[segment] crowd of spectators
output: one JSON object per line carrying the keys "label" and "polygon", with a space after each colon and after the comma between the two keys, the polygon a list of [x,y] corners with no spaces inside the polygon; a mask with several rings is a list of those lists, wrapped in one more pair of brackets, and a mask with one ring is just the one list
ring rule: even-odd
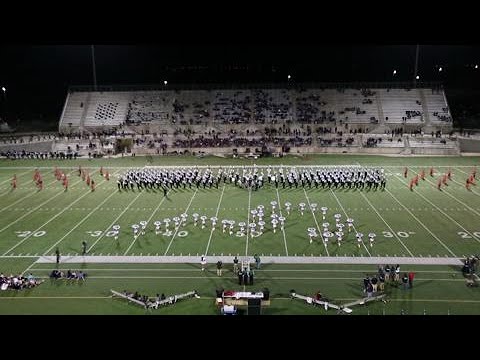
{"label": "crowd of spectators", "polygon": [[3,290],[11,289],[16,290],[29,289],[34,287],[44,282],[45,281],[37,279],[30,273],[26,278],[23,274],[6,276],[2,273],[0,273],[0,289]]}

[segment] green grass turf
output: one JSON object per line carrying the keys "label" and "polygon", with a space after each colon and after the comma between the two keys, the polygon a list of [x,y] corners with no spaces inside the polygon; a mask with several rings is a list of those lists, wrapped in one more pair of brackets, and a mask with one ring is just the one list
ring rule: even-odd
{"label": "green grass turf", "polygon": [[[119,314],[156,315],[179,314],[218,314],[219,310],[214,304],[215,289],[222,287],[226,289],[243,290],[243,286],[239,286],[229,264],[222,277],[217,277],[213,265],[202,273],[197,265],[187,264],[72,264],[68,266],[62,265],[61,269],[82,269],[88,273],[86,282],[46,279],[45,283],[31,290],[0,292],[0,314]],[[349,302],[362,297],[362,279],[365,274],[373,274],[377,266],[360,265],[264,265],[261,270],[257,270],[255,284],[245,289],[256,291],[269,287],[271,294],[271,306],[262,308],[263,314],[279,314],[334,315],[335,311],[307,305],[302,301],[289,299],[290,290],[294,289],[298,294],[312,295],[318,291],[335,303],[339,304]],[[477,314],[480,294],[477,288],[467,288],[458,268],[446,266],[417,266],[402,266],[402,271],[416,271],[416,276],[413,289],[403,290],[401,286],[387,285],[388,303],[371,303],[366,306],[352,307],[354,314],[392,314],[399,315],[403,308],[405,313],[413,315],[430,314]],[[201,298],[184,300],[173,306],[149,311],[120,299],[110,299],[110,289],[135,291],[152,296],[162,292],[168,295],[197,289]],[[46,278],[55,264],[35,264],[30,270],[35,276]]]}
{"label": "green grass turf", "polygon": [[[302,157],[291,156],[280,159],[243,160],[208,157],[201,159],[190,157],[146,157],[68,161],[0,161],[0,255],[35,255],[52,254],[57,245],[63,255],[80,253],[83,239],[91,248],[90,253],[109,255],[145,255],[250,254],[337,256],[459,256],[477,254],[480,247],[480,190],[475,187],[469,193],[463,185],[472,167],[479,163],[479,157],[405,157],[310,155]],[[314,189],[276,189],[271,186],[252,192],[227,185],[218,189],[181,189],[172,191],[165,200],[162,192],[117,192],[114,172],[124,172],[129,167],[172,165],[239,165],[254,164],[294,164],[298,166],[324,164],[359,164],[385,166],[388,174],[387,191],[369,191]],[[271,200],[279,201],[283,205],[287,200],[293,204],[313,202],[329,208],[327,221],[334,224],[333,213],[354,217],[357,231],[367,234],[372,231],[377,234],[375,245],[358,248],[352,231],[340,248],[331,241],[326,250],[319,237],[309,245],[306,228],[323,224],[321,213],[312,214],[307,209],[302,217],[296,207],[287,218],[284,235],[279,228],[274,235],[268,223],[265,233],[259,237],[237,237],[222,233],[220,221],[215,232],[192,225],[190,216],[187,226],[167,236],[155,236],[152,222],[186,212],[246,222],[249,208],[262,204],[268,209]],[[87,304],[78,311],[85,313],[143,313],[143,310],[108,299],[72,300],[57,306],[50,302],[36,313],[72,313],[78,305],[66,305],[74,301]],[[430,288],[429,299],[442,298],[442,294],[459,291],[468,292],[476,289],[465,289],[465,283],[443,281]],[[3,258],[0,263],[0,269],[3,273],[24,271],[35,260],[26,258]],[[438,175],[421,182],[413,191],[408,190],[408,180],[423,166],[427,172],[433,164]],[[79,164],[92,170],[98,188],[93,194],[75,173]],[[53,166],[66,167],[71,171],[69,191],[64,192],[60,183],[53,178]],[[68,295],[72,287],[44,284],[30,292],[45,291],[52,296]],[[442,192],[435,189],[439,171],[445,171],[450,165],[454,178]],[[130,225],[151,218],[147,234],[134,242]],[[33,167],[41,167],[46,188],[40,192],[32,186]],[[210,313],[210,305],[200,306],[196,312],[186,303],[177,305],[179,313]],[[175,282],[168,279],[145,279],[145,286],[157,281],[165,284],[165,292],[176,292]],[[21,306],[12,308],[10,300],[2,300],[0,312],[23,311]],[[446,304],[429,302],[429,312],[440,313],[448,308]],[[101,179],[97,171],[101,165],[112,173],[110,183]],[[425,304],[406,300],[390,302],[389,308],[405,303],[414,304],[414,313]],[[118,243],[108,232],[116,222],[122,227]],[[478,313],[475,306],[457,306],[456,313]],[[18,188],[11,192],[9,183],[14,172],[18,178]],[[91,285],[102,280],[90,279],[81,289],[80,294],[86,294]],[[299,304],[291,307],[302,313],[312,312]],[[116,285],[114,279],[103,279],[105,288]],[[407,180],[402,175],[404,165],[411,169]],[[302,285],[303,279],[289,285],[298,288]],[[206,279],[212,287],[218,279]],[[379,305],[372,304],[368,307],[375,310]],[[266,311],[276,312],[274,305]],[[161,312],[178,312],[172,308]],[[264,285],[274,289],[267,280]],[[291,313],[282,310],[277,313]]]}

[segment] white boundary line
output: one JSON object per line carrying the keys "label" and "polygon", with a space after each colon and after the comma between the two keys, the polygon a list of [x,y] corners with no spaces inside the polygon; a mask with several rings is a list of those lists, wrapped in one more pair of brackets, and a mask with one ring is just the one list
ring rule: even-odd
{"label": "white boundary line", "polygon": [[[11,226],[16,223],[20,220],[32,213],[45,204],[49,202],[58,196],[65,193],[62,191],[51,197],[33,209],[29,211],[6,226],[4,228],[0,229],[0,233],[2,232]],[[79,182],[83,181],[81,179],[74,184],[76,184]],[[64,211],[67,209],[65,208],[63,211]]]}
{"label": "white boundary line", "polygon": [[[55,219],[62,214],[72,206],[93,191],[89,190],[79,197],[74,201],[67,206],[61,211],[55,215],[42,225],[25,237],[19,242],[4,253],[3,255],[6,255],[13,250],[30,238],[35,233],[41,229]],[[106,182],[105,178],[98,186],[98,187],[105,183]]]}
{"label": "white boundary line", "polygon": [[245,256],[248,256],[248,238],[250,231],[250,226],[249,228],[250,221],[249,223],[250,218],[250,214],[251,198],[251,188],[249,188],[248,208],[247,220],[246,231],[247,229],[246,240]]}
{"label": "white boundary line", "polygon": [[87,253],[91,251],[91,250],[104,236],[110,229],[118,220],[129,208],[139,197],[142,193],[143,192],[139,192],[138,194],[127,206],[115,219],[103,232],[95,242],[87,249]]}
{"label": "white boundary line", "polygon": [[453,257],[457,257],[458,256],[452,251],[427,227],[404,205],[387,189],[385,189],[388,194],[399,204],[417,221],[420,225],[444,247]]}
{"label": "white boundary line", "polygon": [[322,230],[321,230],[315,215],[311,207],[310,201],[306,192],[305,188],[303,187],[305,197],[307,201],[311,212],[315,222],[318,230],[326,251],[328,257],[329,255],[330,257],[329,252],[327,246],[324,240]]}
{"label": "white boundary line", "polygon": [[363,193],[364,192],[360,192],[360,193],[367,202],[372,208],[378,216],[385,224],[391,232],[403,246],[412,257],[414,257],[414,255],[413,254],[403,242],[392,228],[381,215],[376,209],[374,206]]}
{"label": "white boundary line", "polygon": [[[219,212],[220,206],[224,193],[225,188],[225,184],[224,183],[222,190],[222,191],[218,204],[216,212],[215,217],[217,217]],[[204,254],[207,257],[209,248],[213,234],[213,229],[212,228]],[[166,253],[165,254],[166,256]]]}
{"label": "white boundary line", "polygon": [[[331,188],[329,189],[332,194],[340,206],[342,210],[347,218],[349,217],[340,201],[339,200]],[[368,249],[363,240],[362,239],[362,244],[370,257],[372,256]],[[354,230],[357,235],[358,233],[358,231],[356,229],[355,225],[353,225]]]}
{"label": "white boundary line", "polygon": [[[260,269],[255,271],[258,272],[310,272],[343,273],[360,273],[364,274],[372,271],[372,267],[371,267],[360,270],[350,269]],[[149,271],[164,271],[193,272],[198,273],[198,268],[126,268],[122,269],[114,268],[88,268],[88,267],[83,270],[94,271],[107,271],[117,272],[142,271],[146,272]],[[450,274],[454,274],[455,270],[415,270],[414,273]],[[67,268],[35,268],[30,271],[51,271],[55,269],[67,271],[68,269],[72,269],[72,266]],[[433,265],[417,265],[425,267]],[[354,265],[356,269],[361,265]]]}
{"label": "white boundary line", "polygon": [[[214,275],[209,275],[205,276],[88,276],[87,281],[96,279],[100,280],[109,279],[193,279],[203,279],[205,280],[218,279],[218,276]],[[357,280],[357,281],[362,279],[359,277],[255,277],[256,279],[261,280]],[[463,277],[457,278],[427,278],[415,279],[416,282],[425,281],[435,281],[458,282],[465,282],[465,279]],[[45,279],[49,279],[49,276],[39,276],[36,278]]]}
{"label": "white boundary line", "polygon": [[[177,234],[180,228],[181,224],[179,224],[179,225],[176,229],[165,251],[164,256],[167,254],[169,249],[173,242],[175,237]],[[187,212],[191,205],[198,191],[198,188],[196,188],[194,193],[189,202],[186,209],[185,209],[184,213],[188,213]],[[125,254],[123,255],[126,255],[126,251]],[[218,211],[217,212],[218,214]]]}
{"label": "white boundary line", "polygon": [[36,260],[26,268],[21,274],[23,277],[24,273],[25,273],[33,267],[31,266],[34,266],[36,264],[37,260]]}
{"label": "white boundary line", "polygon": [[[147,224],[151,221],[151,220],[160,207],[161,205],[167,197],[170,190],[168,190],[166,196],[164,196],[155,209],[149,218],[148,217]],[[134,239],[127,249],[124,253],[125,256],[134,244],[136,241],[135,237]]]}
{"label": "white boundary line", "polygon": [[[282,207],[280,199],[279,194],[278,188],[276,188],[277,197],[279,210],[280,216],[284,216],[282,214],[281,207]],[[286,237],[285,233],[285,229],[282,230],[284,240],[286,255],[287,257],[288,255],[288,251]]]}

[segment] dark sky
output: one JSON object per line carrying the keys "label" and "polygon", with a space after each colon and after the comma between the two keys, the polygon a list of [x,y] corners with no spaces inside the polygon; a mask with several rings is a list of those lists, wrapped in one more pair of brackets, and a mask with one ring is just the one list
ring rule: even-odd
{"label": "dark sky", "polygon": [[[239,82],[284,82],[289,73],[296,81],[393,81],[392,70],[397,69],[396,81],[409,81],[413,78],[415,54],[415,45],[382,46],[378,45],[329,46],[309,45],[250,45],[224,46],[208,44],[204,45],[129,46],[117,45],[95,45],[98,84],[155,84],[167,79],[170,83]],[[24,121],[39,118],[41,113],[44,119],[59,119],[69,85],[89,85],[93,83],[90,45],[0,46],[0,85],[7,88],[8,119],[20,118]],[[420,47],[419,73],[423,81],[441,80],[454,87],[465,82],[478,83],[480,70],[475,71],[467,65],[480,64],[480,47],[463,45],[424,45]],[[2,99],[2,115],[5,110],[5,98]],[[440,74],[437,67],[442,66],[444,71]]]}

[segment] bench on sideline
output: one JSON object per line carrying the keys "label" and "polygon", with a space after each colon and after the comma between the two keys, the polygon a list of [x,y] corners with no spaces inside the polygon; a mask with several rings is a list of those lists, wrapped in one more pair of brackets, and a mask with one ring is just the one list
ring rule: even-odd
{"label": "bench on sideline", "polygon": [[129,301],[133,302],[146,308],[151,308],[158,309],[159,306],[170,304],[175,304],[179,300],[186,298],[193,297],[199,298],[198,294],[197,294],[196,290],[190,291],[186,293],[175,295],[170,296],[163,300],[149,301],[145,303],[132,297],[116,291],[111,289],[112,297],[115,296],[123,298]]}

